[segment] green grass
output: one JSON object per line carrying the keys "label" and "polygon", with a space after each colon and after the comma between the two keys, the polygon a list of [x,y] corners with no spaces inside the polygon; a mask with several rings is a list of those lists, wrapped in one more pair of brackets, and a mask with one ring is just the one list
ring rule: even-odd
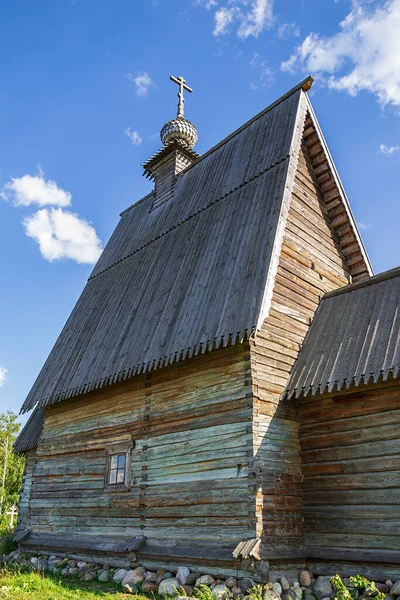
{"label": "green grass", "polygon": [[15,569],[5,568],[0,569],[0,600],[129,600],[149,600],[149,597],[122,593],[114,583],[107,584],[94,581],[86,583],[75,579],[68,579],[48,574],[44,575],[38,572],[28,571],[21,572]]}

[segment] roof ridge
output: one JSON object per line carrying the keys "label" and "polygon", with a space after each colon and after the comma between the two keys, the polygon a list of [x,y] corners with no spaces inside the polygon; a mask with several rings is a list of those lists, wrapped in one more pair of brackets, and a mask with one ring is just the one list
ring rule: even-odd
{"label": "roof ridge", "polygon": [[209,203],[190,215],[185,219],[178,222],[168,229],[160,233],[155,237],[151,238],[147,243],[143,244],[125,256],[114,262],[102,270],[89,277],[88,281],[92,280],[105,272],[109,271],[113,267],[129,258],[144,248],[149,246],[157,240],[166,235],[199,214],[210,208],[222,200],[223,200],[239,189],[241,189],[258,178],[271,170],[289,158],[290,158],[290,155],[285,155],[266,168],[245,181],[241,184],[220,197],[209,202]]}
{"label": "roof ridge", "polygon": [[387,280],[400,276],[400,266],[399,266],[392,269],[382,272],[367,279],[363,281],[348,285],[338,289],[329,292],[322,297],[322,300],[339,295],[354,291],[359,289],[365,287]]}
{"label": "roof ridge", "polygon": [[308,91],[312,86],[314,78],[310,75],[265,108],[247,121],[203,154],[195,161],[185,169],[181,173],[187,172],[208,156],[225,144],[248,127],[253,123],[284,101],[299,90]]}

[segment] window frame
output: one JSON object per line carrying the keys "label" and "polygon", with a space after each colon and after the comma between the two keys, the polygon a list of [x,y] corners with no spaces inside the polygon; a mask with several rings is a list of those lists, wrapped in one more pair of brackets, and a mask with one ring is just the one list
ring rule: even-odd
{"label": "window frame", "polygon": [[[106,455],[106,462],[104,484],[104,491],[108,492],[125,491],[129,491],[132,486],[132,477],[131,473],[132,469],[132,450],[134,446],[134,442],[131,440],[109,444],[105,446]],[[125,464],[124,481],[117,483],[110,483],[109,481],[111,470],[111,460],[114,455],[125,455]]]}

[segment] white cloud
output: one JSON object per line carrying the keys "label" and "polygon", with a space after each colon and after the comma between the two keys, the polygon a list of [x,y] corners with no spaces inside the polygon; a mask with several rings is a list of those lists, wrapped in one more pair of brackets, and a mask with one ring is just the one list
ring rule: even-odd
{"label": "white cloud", "polygon": [[6,375],[8,371],[9,370],[4,367],[0,366],[0,388],[3,386],[6,378]]}
{"label": "white cloud", "polygon": [[217,1],[215,0],[194,0],[194,5],[204,7],[208,10],[209,10],[214,7],[217,6]]}
{"label": "white cloud", "polygon": [[232,7],[229,9],[223,7],[215,12],[215,24],[213,33],[215,37],[227,33],[229,26],[237,17],[237,7]]}
{"label": "white cloud", "polygon": [[340,30],[332,36],[322,36],[311,32],[296,49],[290,58],[281,65],[282,70],[294,71],[300,68],[310,72],[328,76],[326,83],[330,88],[345,91],[353,96],[364,90],[376,95],[381,105],[400,106],[400,0],[388,0],[378,3],[371,3],[367,0],[353,0],[353,9],[340,25]]}
{"label": "white cloud", "polygon": [[271,26],[273,21],[272,0],[230,0],[229,7],[225,6],[218,9],[215,14],[215,19],[214,36],[225,35],[229,30],[231,24],[236,22],[237,26],[236,32],[239,38],[243,40],[250,36],[257,37],[265,29]]}
{"label": "white cloud", "polygon": [[287,38],[291,36],[298,37],[300,36],[300,30],[299,26],[294,23],[284,23],[278,27],[277,32],[278,37],[283,38]]}
{"label": "white cloud", "polygon": [[130,73],[125,74],[125,77],[130,81],[135,84],[136,88],[136,92],[139,97],[146,97],[148,94],[151,87],[154,87],[154,83],[148,74],[149,73],[145,72],[135,77]]}
{"label": "white cloud", "polygon": [[400,146],[387,146],[384,144],[380,144],[379,151],[380,149],[380,152],[387,156],[391,156],[392,155],[396,152],[400,151]]}
{"label": "white cloud", "polygon": [[101,242],[97,235],[95,230],[89,222],[75,214],[58,208],[41,209],[30,216],[24,217],[23,222],[26,235],[32,238],[38,243],[42,256],[50,262],[64,258],[69,258],[79,263],[95,264],[101,253]]}
{"label": "white cloud", "polygon": [[133,132],[129,126],[124,132],[129,138],[131,140],[132,144],[136,146],[140,146],[143,140],[139,134],[139,132],[135,130]]}
{"label": "white cloud", "polygon": [[254,91],[262,87],[262,88],[269,87],[273,82],[274,75],[274,71],[268,66],[267,60],[262,57],[258,52],[254,52],[252,58],[249,63],[251,67],[257,71],[257,82],[252,81],[250,85],[250,89]]}
{"label": "white cloud", "polygon": [[371,229],[372,228],[372,224],[369,222],[363,223],[365,222],[359,222],[359,221],[357,222],[358,228],[362,231],[367,231]]}
{"label": "white cloud", "polygon": [[11,202],[16,206],[28,206],[32,204],[36,204],[41,206],[50,205],[65,207],[71,205],[71,194],[58,186],[53,180],[45,180],[43,171],[39,170],[39,174],[35,176],[27,174],[19,178],[12,178],[1,190],[0,195],[2,198]]}

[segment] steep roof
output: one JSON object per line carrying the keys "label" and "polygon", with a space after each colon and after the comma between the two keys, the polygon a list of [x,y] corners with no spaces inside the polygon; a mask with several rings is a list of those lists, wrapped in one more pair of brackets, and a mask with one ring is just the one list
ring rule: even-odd
{"label": "steep roof", "polygon": [[345,389],[380,380],[387,381],[389,377],[397,378],[400,370],[400,268],[377,275],[364,282],[348,286],[327,294],[322,300],[305,340],[297,361],[294,366],[286,391],[287,397],[313,395]]}
{"label": "steep roof", "polygon": [[13,446],[13,451],[16,453],[22,453],[36,448],[43,428],[45,408],[36,408],[32,413],[16,440]]}
{"label": "steep roof", "polygon": [[[304,125],[311,106],[304,91],[310,83],[306,80],[202,156],[179,176],[172,199],[152,211],[154,195],[150,194],[121,214],[121,219],[94,269],[84,290],[23,406],[23,411],[69,398],[206,351],[244,340],[259,326],[268,310],[281,239],[287,213]],[[362,265],[362,275],[370,271],[369,263],[362,246],[356,241],[357,259]],[[344,200],[346,218],[357,235],[357,229],[348,206]]]}

